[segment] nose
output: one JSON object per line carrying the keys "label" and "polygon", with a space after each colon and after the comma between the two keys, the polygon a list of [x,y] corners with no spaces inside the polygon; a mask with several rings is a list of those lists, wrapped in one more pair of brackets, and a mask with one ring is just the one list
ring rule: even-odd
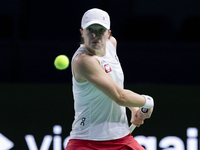
{"label": "nose", "polygon": [[93,37],[100,37],[101,34],[97,33],[99,32],[94,32],[93,35]]}
{"label": "nose", "polygon": [[93,33],[93,38],[97,37],[97,34],[95,33]]}
{"label": "nose", "polygon": [[92,33],[92,37],[95,37],[97,35],[94,33]]}

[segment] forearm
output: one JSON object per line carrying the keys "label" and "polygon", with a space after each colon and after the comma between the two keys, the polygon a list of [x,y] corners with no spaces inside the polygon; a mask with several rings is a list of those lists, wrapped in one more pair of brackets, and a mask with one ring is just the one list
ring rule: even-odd
{"label": "forearm", "polygon": [[140,107],[144,106],[146,101],[144,97],[145,96],[140,95],[129,90],[124,89],[120,94],[120,98],[118,102],[119,105],[129,107]]}
{"label": "forearm", "polygon": [[152,97],[145,95],[140,95],[129,90],[123,89],[124,90],[120,93],[120,97],[118,101],[117,102],[119,105],[129,107],[141,107],[146,108],[148,109],[153,107],[154,105],[154,101]]}

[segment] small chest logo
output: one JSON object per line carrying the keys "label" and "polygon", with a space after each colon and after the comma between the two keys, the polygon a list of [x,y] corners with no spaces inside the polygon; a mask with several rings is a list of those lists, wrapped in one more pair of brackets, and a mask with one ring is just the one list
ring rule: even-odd
{"label": "small chest logo", "polygon": [[105,72],[108,73],[112,71],[112,70],[109,64],[104,64]]}

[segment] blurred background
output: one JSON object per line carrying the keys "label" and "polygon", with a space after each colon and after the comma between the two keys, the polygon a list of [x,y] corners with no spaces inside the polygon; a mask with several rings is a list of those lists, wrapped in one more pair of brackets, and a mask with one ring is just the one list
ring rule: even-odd
{"label": "blurred background", "polygon": [[[71,59],[73,54],[79,46],[80,40],[80,31],[79,33],[81,19],[84,12],[91,8],[99,8],[108,12],[111,19],[111,28],[113,36],[117,39],[118,43],[117,51],[125,76],[125,87],[141,94],[151,95],[155,100],[155,109],[151,119],[147,120],[144,125],[134,131],[133,136],[148,150],[200,150],[199,145],[198,130],[200,123],[198,120],[200,100],[200,73],[199,69],[200,63],[199,59],[200,55],[200,0],[167,0],[98,0],[93,1],[85,0],[59,0],[55,1],[37,0],[0,0],[0,94],[0,150],[24,150],[28,149],[35,150],[63,150],[67,141],[70,132],[74,114],[73,101],[73,97],[71,89],[71,66],[62,71],[55,69],[53,63],[56,56],[62,54],[66,55]],[[130,113],[127,109],[128,118],[130,118]]]}

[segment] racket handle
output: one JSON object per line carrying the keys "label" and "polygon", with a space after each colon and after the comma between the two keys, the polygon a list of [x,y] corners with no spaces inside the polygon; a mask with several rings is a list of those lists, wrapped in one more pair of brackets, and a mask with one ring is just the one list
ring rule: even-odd
{"label": "racket handle", "polygon": [[[136,127],[134,124],[131,124],[130,128],[129,126],[130,133],[132,133]],[[141,108],[141,113],[145,114],[146,113],[148,112],[148,109],[146,108]]]}
{"label": "racket handle", "polygon": [[142,106],[141,111],[144,115],[145,114],[149,111],[148,110],[147,108],[143,108]]}
{"label": "racket handle", "polygon": [[136,127],[134,124],[131,124],[129,128],[131,134],[133,132]]}

